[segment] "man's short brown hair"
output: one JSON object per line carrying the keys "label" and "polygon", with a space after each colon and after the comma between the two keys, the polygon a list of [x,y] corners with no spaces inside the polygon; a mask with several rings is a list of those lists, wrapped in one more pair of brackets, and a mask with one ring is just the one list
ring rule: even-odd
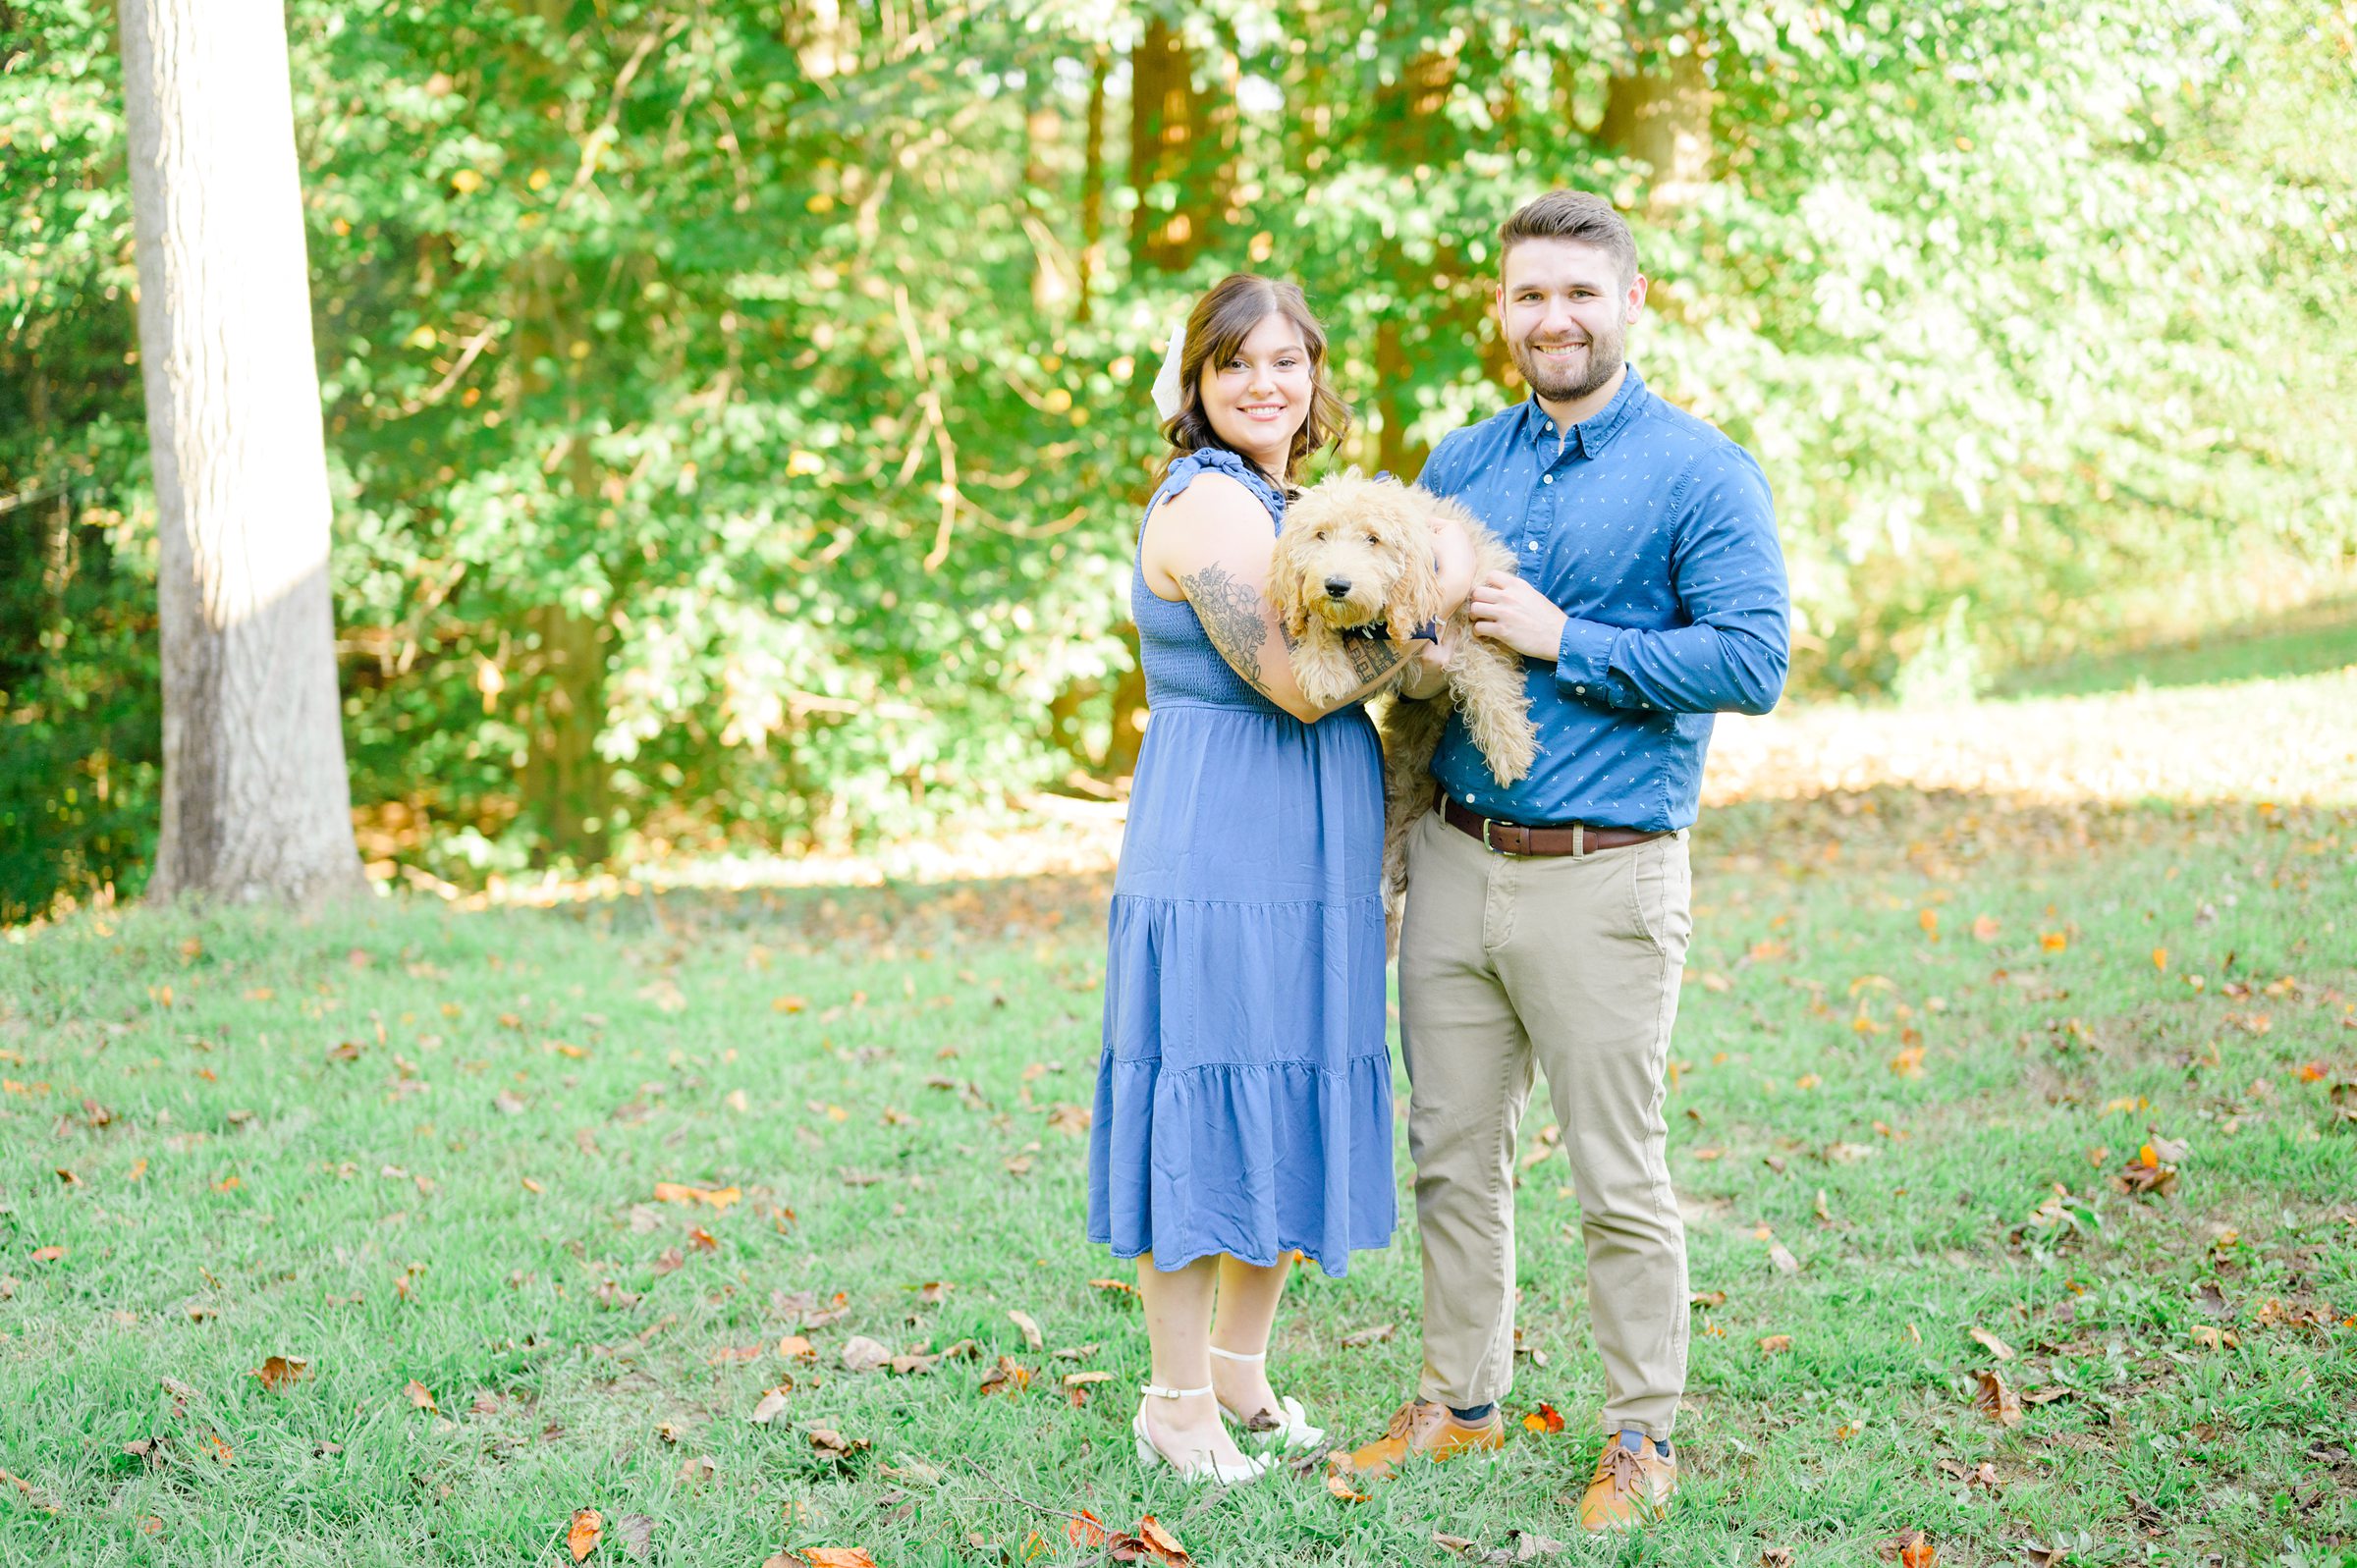
{"label": "man's short brown hair", "polygon": [[1623,285],[1633,282],[1638,272],[1637,250],[1631,230],[1608,199],[1586,191],[1554,190],[1524,203],[1502,224],[1499,233],[1501,274],[1510,249],[1521,241],[1539,239],[1562,240],[1593,245],[1612,255]]}

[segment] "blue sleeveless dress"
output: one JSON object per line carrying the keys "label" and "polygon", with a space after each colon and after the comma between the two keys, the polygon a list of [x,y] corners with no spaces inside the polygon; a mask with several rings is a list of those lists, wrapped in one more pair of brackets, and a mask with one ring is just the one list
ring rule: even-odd
{"label": "blue sleeveless dress", "polygon": [[[1382,892],[1383,787],[1380,745],[1370,718],[1356,705],[1306,726],[1243,683],[1211,644],[1191,605],[1157,598],[1138,566],[1130,587],[1151,714],[1137,766],[1110,916],[1102,1050],[1090,1145],[1088,1237],[1127,1259],[1149,1252],[1165,1271],[1219,1253],[1265,1266],[1297,1249],[1334,1275],[1346,1273],[1350,1251],[1388,1246],[1397,1218]],[[1141,522],[1203,471],[1221,471],[1248,485],[1281,528],[1285,497],[1237,454],[1208,448],[1176,460]]]}

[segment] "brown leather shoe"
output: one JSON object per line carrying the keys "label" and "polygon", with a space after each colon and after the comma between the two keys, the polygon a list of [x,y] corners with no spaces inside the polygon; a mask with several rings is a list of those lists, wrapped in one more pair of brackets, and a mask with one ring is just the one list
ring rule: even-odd
{"label": "brown leather shoe", "polygon": [[1675,1455],[1640,1454],[1628,1450],[1617,1435],[1610,1437],[1579,1506],[1579,1521],[1583,1530],[1596,1533],[1649,1523],[1665,1516],[1676,1483]]}
{"label": "brown leather shoe", "polygon": [[1468,1451],[1497,1451],[1504,1446],[1504,1422],[1502,1413],[1494,1409],[1483,1423],[1462,1423],[1442,1404],[1411,1399],[1393,1414],[1383,1437],[1333,1460],[1334,1469],[1370,1480],[1388,1479],[1408,1456],[1420,1453],[1438,1462]]}

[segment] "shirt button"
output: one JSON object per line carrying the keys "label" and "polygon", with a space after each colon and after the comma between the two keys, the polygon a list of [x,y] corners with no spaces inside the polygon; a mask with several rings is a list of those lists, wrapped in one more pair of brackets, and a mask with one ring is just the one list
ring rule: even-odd
{"label": "shirt button", "polygon": [[1550,473],[1543,476],[1542,482],[1546,484],[1552,484],[1554,476]]}
{"label": "shirt button", "polygon": [[1532,551],[1536,551],[1539,547],[1537,540],[1531,540],[1526,543],[1526,548]]}
{"label": "shirt button", "polygon": [[1575,694],[1584,694],[1586,689],[1583,683],[1574,686]]}

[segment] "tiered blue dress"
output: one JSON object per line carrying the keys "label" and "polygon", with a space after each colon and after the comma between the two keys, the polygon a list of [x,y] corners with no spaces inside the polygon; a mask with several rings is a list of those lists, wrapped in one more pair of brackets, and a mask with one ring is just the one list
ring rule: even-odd
{"label": "tiered blue dress", "polygon": [[[1137,567],[1130,587],[1151,715],[1138,763],[1110,916],[1103,1039],[1090,1150],[1088,1236],[1126,1259],[1150,1252],[1164,1271],[1218,1253],[1265,1266],[1297,1248],[1335,1276],[1346,1273],[1350,1251],[1387,1246],[1397,1220],[1381,885],[1383,787],[1380,746],[1373,724],[1357,705],[1305,726],[1248,687],[1212,646],[1191,605],[1157,598]],[[1177,460],[1149,505],[1139,540],[1161,503],[1209,470],[1246,483],[1282,527],[1284,495],[1237,454],[1207,448]]]}

